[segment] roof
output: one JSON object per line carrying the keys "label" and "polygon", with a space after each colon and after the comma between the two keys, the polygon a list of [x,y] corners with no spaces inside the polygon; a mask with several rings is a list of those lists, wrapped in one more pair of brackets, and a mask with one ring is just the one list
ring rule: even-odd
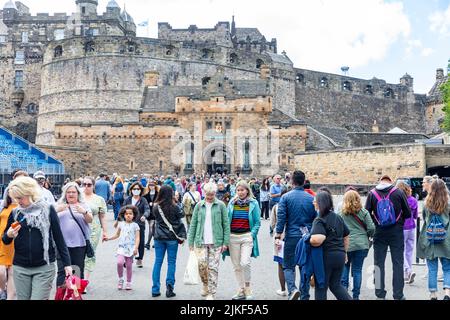
{"label": "roof", "polygon": [[284,124],[288,125],[297,124],[302,124],[302,125],[306,124],[305,122],[287,114],[281,110],[274,107],[272,113],[270,113],[269,118],[269,124],[279,124],[283,125]]}
{"label": "roof", "polygon": [[443,84],[449,80],[449,76],[447,75],[440,79],[437,79],[434,85],[428,94],[427,98],[427,102],[442,102],[443,97],[442,96],[442,92],[441,94],[440,88]]}
{"label": "roof", "polygon": [[17,10],[17,8],[15,4],[12,0],[10,0],[4,5],[3,9],[13,9]]}
{"label": "roof", "polygon": [[237,41],[247,41],[248,36],[252,41],[258,41],[262,39],[264,37],[263,36],[257,28],[236,28],[236,35]]}
{"label": "roof", "polygon": [[344,146],[348,144],[349,139],[347,134],[348,130],[344,128],[334,127],[315,125],[314,124],[313,128],[327,137],[331,138],[334,142],[340,146]]}
{"label": "roof", "polygon": [[121,15],[122,19],[126,22],[134,23],[134,19],[129,15],[127,11],[126,12],[125,8]]}
{"label": "roof", "polygon": [[120,8],[116,1],[114,0],[110,0],[107,5],[107,8]]}
{"label": "roof", "polygon": [[269,55],[273,62],[278,63],[284,64],[293,65],[293,62],[286,56],[288,55],[281,54],[283,55],[273,53],[271,52],[267,52],[267,55]]}
{"label": "roof", "polygon": [[179,87],[164,86],[153,89],[149,89],[145,91],[143,101],[142,110],[149,112],[175,112],[175,101],[176,97],[183,96],[200,96],[202,92],[202,86]]}

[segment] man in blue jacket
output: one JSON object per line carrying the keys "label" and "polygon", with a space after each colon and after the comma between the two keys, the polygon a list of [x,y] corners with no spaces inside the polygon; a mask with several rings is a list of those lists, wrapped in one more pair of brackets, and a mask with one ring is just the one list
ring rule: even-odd
{"label": "man in blue jacket", "polygon": [[105,180],[106,176],[106,175],[102,173],[102,174],[99,175],[100,179],[95,183],[95,193],[99,196],[103,197],[106,203],[109,200],[111,192],[111,188],[110,183]]}
{"label": "man in blue jacket", "polygon": [[[285,231],[285,236],[283,268],[288,289],[289,295],[289,300],[298,300],[300,293],[295,285],[296,269],[295,252],[297,244],[302,237],[302,229],[308,228],[310,231],[313,221],[317,215],[313,203],[313,197],[304,191],[305,174],[301,171],[295,171],[292,176],[292,183],[293,189],[282,197],[279,204],[277,212],[277,216],[276,235],[275,234],[276,243],[280,241],[281,235]],[[309,300],[309,282],[298,285],[301,289],[301,300]]]}

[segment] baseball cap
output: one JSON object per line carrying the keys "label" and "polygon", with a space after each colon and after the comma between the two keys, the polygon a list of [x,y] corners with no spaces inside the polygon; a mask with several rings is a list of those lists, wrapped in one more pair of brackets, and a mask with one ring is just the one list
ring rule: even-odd
{"label": "baseball cap", "polygon": [[388,180],[392,182],[393,181],[390,176],[386,175],[383,175],[380,180],[380,181],[383,180]]}
{"label": "baseball cap", "polygon": [[45,173],[42,171],[38,171],[34,173],[33,176],[34,179],[41,179],[41,178],[45,179]]}

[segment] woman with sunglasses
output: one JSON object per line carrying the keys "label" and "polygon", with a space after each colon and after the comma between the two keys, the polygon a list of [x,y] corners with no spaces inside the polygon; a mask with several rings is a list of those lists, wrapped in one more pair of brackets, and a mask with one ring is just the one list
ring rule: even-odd
{"label": "woman with sunglasses", "polygon": [[[146,193],[144,196],[148,203],[150,208],[151,213],[153,209],[153,205],[156,200],[158,196],[159,190],[159,186],[157,186],[155,180],[151,179],[148,184]],[[149,225],[149,232],[148,239],[144,247],[148,250],[150,250],[150,243],[152,239],[154,232],[154,220],[147,219],[147,221]],[[144,241],[144,239],[141,240]]]}
{"label": "woman with sunglasses", "polygon": [[[103,238],[108,234],[106,222],[105,215],[107,211],[107,206],[105,201],[103,197],[96,195],[94,191],[95,181],[92,177],[84,177],[82,185],[84,192],[84,196],[85,202],[91,210],[93,216],[93,220],[90,226],[91,230],[90,241],[95,252],[100,239],[100,234]],[[92,273],[94,269],[96,262],[95,256],[91,258],[86,257],[85,262],[85,279],[89,279],[90,273]]]}
{"label": "woman with sunglasses", "polygon": [[137,217],[135,217],[135,222],[139,225],[140,229],[140,239],[142,239],[139,244],[139,249],[138,247],[139,254],[136,258],[137,262],[137,267],[142,268],[143,266],[142,261],[144,256],[145,232],[145,222],[150,216],[150,207],[148,202],[143,196],[145,190],[142,184],[138,181],[135,181],[130,187],[131,196],[124,200],[124,206],[130,205],[135,206],[138,208],[139,213]]}

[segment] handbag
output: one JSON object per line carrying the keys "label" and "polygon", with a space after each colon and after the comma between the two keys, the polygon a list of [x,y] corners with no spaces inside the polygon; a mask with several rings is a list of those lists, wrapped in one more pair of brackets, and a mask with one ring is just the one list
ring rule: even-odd
{"label": "handbag", "polygon": [[191,197],[194,203],[192,204],[191,202],[191,208],[192,210],[190,211],[190,215],[192,215],[192,213],[195,207],[198,202],[196,201],[194,197],[191,193],[190,190],[188,193]]}
{"label": "handbag", "polygon": [[86,245],[86,257],[91,258],[93,258],[95,255],[95,251],[89,239],[87,239],[86,235],[83,230],[81,226],[77,220],[76,220],[74,215],[73,214],[71,207],[69,205],[69,210],[72,216],[72,217],[80,229],[85,239]]}
{"label": "handbag", "polygon": [[193,251],[191,251],[188,259],[187,266],[185,270],[183,282],[186,285],[198,285],[200,282],[200,278],[198,266],[198,259],[196,253]]}
{"label": "handbag", "polygon": [[[166,218],[160,206],[158,204],[158,210],[160,215],[164,222],[168,227],[169,229],[175,236],[176,237],[179,244],[183,244],[186,239],[179,237],[175,231],[174,231],[173,227]],[[185,225],[181,223],[182,228],[186,228],[183,226]]]}

